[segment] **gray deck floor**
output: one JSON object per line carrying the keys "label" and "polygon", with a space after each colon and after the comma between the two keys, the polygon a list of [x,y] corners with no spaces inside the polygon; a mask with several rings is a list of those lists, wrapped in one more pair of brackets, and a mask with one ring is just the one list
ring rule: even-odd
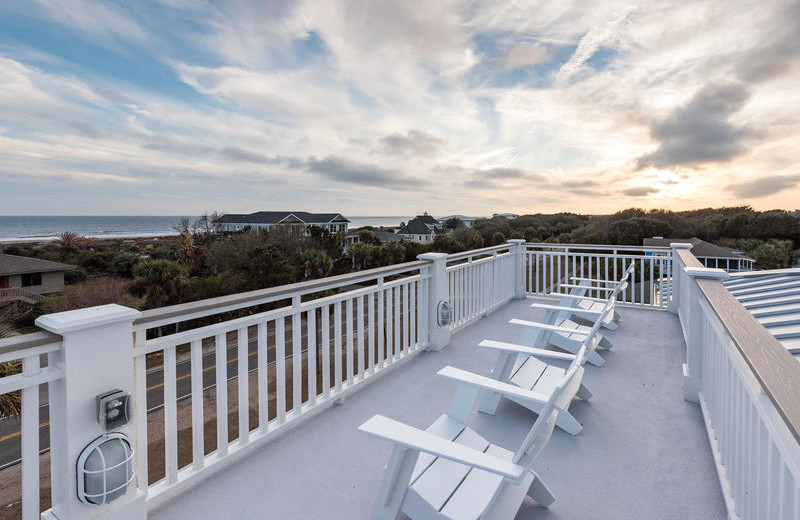
{"label": "gray deck floor", "polygon": [[[587,366],[585,381],[594,395],[590,402],[575,401],[570,409],[585,428],[575,438],[558,429],[534,467],[555,494],[557,501],[546,511],[527,498],[516,519],[723,519],[727,517],[699,407],[683,400],[681,366],[685,350],[677,318],[665,312],[621,308],[623,319],[618,330],[605,333],[615,344],[613,351],[600,353],[607,359],[604,367]],[[488,375],[495,355],[476,346],[484,338],[517,342],[520,330],[506,322],[513,317],[535,319],[539,314],[528,306],[531,301],[516,301],[454,335],[450,346],[437,353],[422,352],[412,361],[350,397],[344,405],[333,407],[252,454],[244,461],[222,471],[148,515],[152,520],[183,519],[367,519],[392,445],[357,431],[357,427],[376,412],[424,429],[448,408],[455,384],[434,375],[442,367],[450,365]],[[515,450],[535,416],[516,404],[504,400],[494,418],[475,412],[471,425],[492,442]]]}

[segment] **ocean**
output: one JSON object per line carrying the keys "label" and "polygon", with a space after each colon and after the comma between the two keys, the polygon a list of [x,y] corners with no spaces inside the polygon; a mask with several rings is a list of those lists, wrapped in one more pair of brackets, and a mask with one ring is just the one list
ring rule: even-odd
{"label": "ocean", "polygon": [[[0,216],[0,242],[53,240],[62,232],[69,231],[84,236],[103,238],[124,238],[174,235],[178,233],[174,228],[181,216]],[[350,229],[369,225],[377,227],[388,227],[397,226],[401,221],[406,222],[413,217],[360,216],[356,217],[346,217],[351,220]],[[189,217],[193,220],[197,217]]]}

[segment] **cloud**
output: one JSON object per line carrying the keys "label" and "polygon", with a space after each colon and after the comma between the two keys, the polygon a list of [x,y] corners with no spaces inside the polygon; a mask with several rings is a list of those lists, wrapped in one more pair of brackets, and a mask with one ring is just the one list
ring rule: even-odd
{"label": "cloud", "polygon": [[554,51],[545,45],[539,44],[519,44],[512,48],[506,59],[505,66],[506,70],[512,70],[518,68],[534,65],[548,61],[553,57]]}
{"label": "cloud", "polygon": [[443,140],[435,136],[418,130],[410,130],[404,135],[400,133],[395,133],[384,137],[379,140],[382,152],[392,155],[429,156],[434,155],[439,152],[444,143]]}
{"label": "cloud", "polygon": [[687,104],[678,108],[664,120],[651,123],[651,137],[659,141],[659,147],[653,152],[639,157],[636,162],[638,170],[652,166],[659,168],[699,165],[703,163],[728,161],[745,153],[750,140],[759,135],[757,131],[745,125],[738,125],[729,121],[730,117],[742,109],[750,97],[750,93],[742,84],[710,84],[700,89]]}
{"label": "cloud", "polygon": [[470,174],[464,184],[468,187],[479,189],[494,189],[512,186],[528,185],[528,183],[536,183],[541,186],[551,184],[546,175],[518,168],[496,167],[495,168],[476,170]]}
{"label": "cloud", "polygon": [[660,191],[658,188],[646,186],[640,187],[633,187],[622,190],[622,194],[633,197],[640,197],[647,196],[651,194],[656,193]]}
{"label": "cloud", "polygon": [[738,197],[745,199],[752,198],[758,198],[772,195],[790,188],[796,187],[800,182],[800,173],[793,175],[776,175],[764,177],[728,185],[726,189]]}
{"label": "cloud", "polygon": [[241,148],[233,146],[223,148],[220,152],[224,157],[235,160],[256,163],[267,163],[274,162],[269,158],[263,154],[242,149]]}
{"label": "cloud", "polygon": [[101,134],[99,130],[90,124],[83,121],[72,121],[68,124],[80,134],[93,139],[97,139],[101,137]]}
{"label": "cloud", "polygon": [[419,187],[420,182],[413,182],[409,179],[402,176],[399,171],[368,164],[359,163],[345,158],[334,156],[329,156],[323,159],[309,158],[306,163],[307,169],[330,180],[355,184],[365,187],[407,187],[411,189]]}

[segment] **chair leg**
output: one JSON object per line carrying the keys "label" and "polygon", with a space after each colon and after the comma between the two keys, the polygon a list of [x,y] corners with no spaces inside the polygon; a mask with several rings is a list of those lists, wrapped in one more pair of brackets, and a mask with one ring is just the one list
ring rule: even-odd
{"label": "chair leg", "polygon": [[577,392],[576,391],[576,396],[580,398],[585,401],[586,401],[590,400],[593,395],[591,391],[582,383],[581,384]]}
{"label": "chair leg", "polygon": [[591,353],[588,358],[588,362],[596,366],[602,366],[605,362],[603,358],[595,351],[591,352]]}
{"label": "chair leg", "polygon": [[598,343],[598,347],[603,349],[605,350],[609,350],[613,347],[613,343],[605,337],[602,337]]}
{"label": "chair leg", "polygon": [[602,323],[602,327],[608,330],[615,330],[618,328],[618,324],[614,321],[612,320],[608,320],[610,321],[605,321]]}
{"label": "chair leg", "polygon": [[574,436],[578,434],[582,431],[583,427],[567,410],[560,410],[556,420],[556,426],[557,426],[566,432]]}
{"label": "chair leg", "polygon": [[544,508],[548,508],[555,500],[555,496],[544,483],[538,475],[534,474],[534,479],[527,493],[529,497],[536,501],[538,505]]}

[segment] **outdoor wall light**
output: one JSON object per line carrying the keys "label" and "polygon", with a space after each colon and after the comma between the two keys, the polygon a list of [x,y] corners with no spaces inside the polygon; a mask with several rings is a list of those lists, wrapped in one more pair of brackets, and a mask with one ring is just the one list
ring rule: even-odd
{"label": "outdoor wall light", "polygon": [[447,301],[441,300],[437,306],[437,324],[442,327],[451,324],[453,320],[453,310],[451,305]]}
{"label": "outdoor wall light", "polygon": [[114,390],[96,396],[97,418],[104,432],[116,429],[128,423],[130,412],[130,402],[129,395],[121,390]]}
{"label": "outdoor wall light", "polygon": [[111,502],[125,494],[128,486],[135,478],[133,467],[133,451],[127,437],[120,433],[109,433],[97,438],[88,445],[81,453],[77,463],[78,497],[83,503],[98,505]]}

